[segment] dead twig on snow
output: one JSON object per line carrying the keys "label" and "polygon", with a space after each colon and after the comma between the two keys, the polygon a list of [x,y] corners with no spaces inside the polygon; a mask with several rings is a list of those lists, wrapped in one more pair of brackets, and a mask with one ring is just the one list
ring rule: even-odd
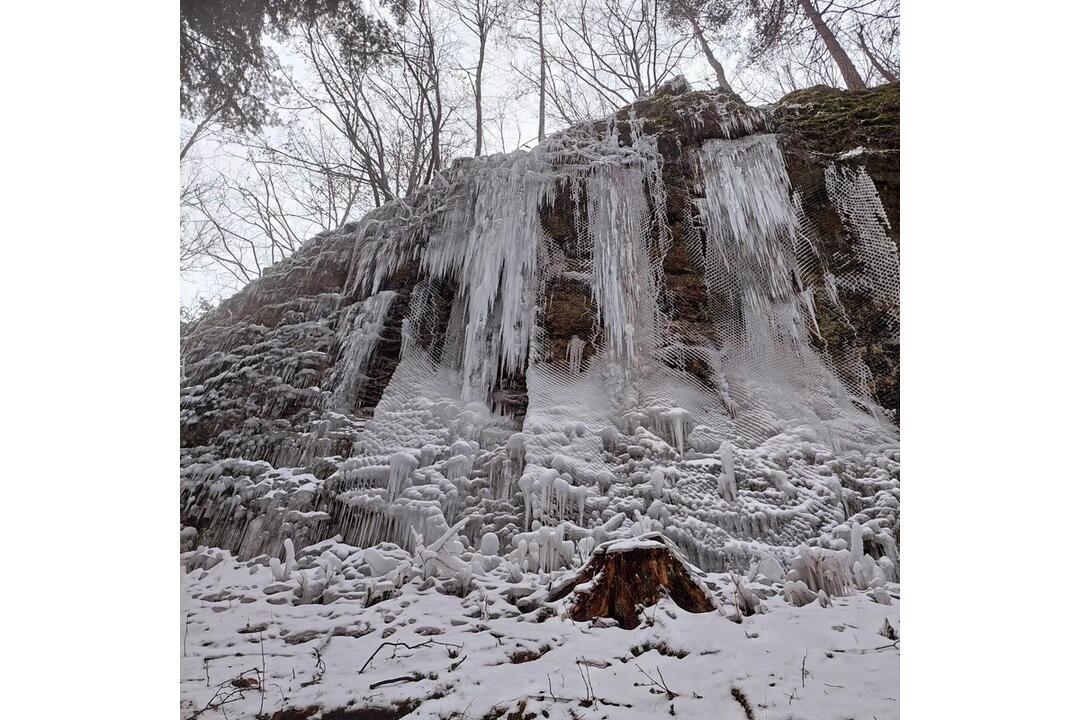
{"label": "dead twig on snow", "polygon": [[747,720],[754,720],[754,716],[751,704],[745,694],[737,686],[732,686],[730,691],[732,696],[741,706],[746,716]]}
{"label": "dead twig on snow", "polygon": [[426,674],[415,672],[408,675],[391,678],[376,682],[369,685],[369,689],[372,690],[382,686],[399,682],[415,682],[427,679],[437,679],[437,675],[433,673]]}
{"label": "dead twig on snow", "polygon": [[358,672],[358,674],[362,674],[383,647],[394,647],[395,650],[391,657],[394,657],[398,648],[403,648],[413,650],[433,645],[440,645],[448,648],[448,653],[452,658],[457,656],[449,651],[451,649],[460,652],[463,646],[450,643],[445,643],[429,639],[415,645],[409,645],[405,643],[395,642],[384,642],[377,647]]}
{"label": "dead twig on snow", "polygon": [[595,696],[591,680],[591,674],[589,671],[590,664],[583,658],[577,658],[576,664],[586,689],[586,697],[584,702],[591,707],[595,701]]}
{"label": "dead twig on snow", "polygon": [[[650,681],[648,685],[659,689],[656,691],[666,693],[668,700],[672,700],[679,695],[671,690],[667,685],[658,666],[656,668],[656,672],[660,680],[655,679],[641,668],[640,664],[634,663],[639,671]],[[635,683],[635,685],[641,686],[643,683]]]}

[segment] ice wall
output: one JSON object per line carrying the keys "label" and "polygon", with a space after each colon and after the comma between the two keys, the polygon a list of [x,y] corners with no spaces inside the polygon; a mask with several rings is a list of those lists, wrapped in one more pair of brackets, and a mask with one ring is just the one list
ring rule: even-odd
{"label": "ice wall", "polygon": [[[188,437],[181,461],[182,521],[196,530],[198,541],[250,556],[334,537],[361,548],[391,542],[411,552],[431,552],[432,543],[497,553],[519,573],[546,572],[576,563],[585,548],[612,538],[660,530],[679,545],[693,562],[710,570],[787,566],[796,600],[818,591],[822,563],[845,568],[841,587],[867,586],[876,577],[897,578],[899,434],[865,383],[837,369],[848,358],[829,348],[821,323],[845,316],[845,298],[867,291],[882,305],[888,323],[898,323],[897,251],[873,181],[865,170],[841,159],[821,165],[830,203],[855,261],[835,276],[821,238],[788,171],[784,137],[759,110],[708,104],[709,95],[694,94],[687,136],[632,109],[610,120],[572,128],[527,151],[457,162],[417,196],[387,204],[330,238],[318,239],[251,294],[273,296],[245,326],[217,316],[188,342],[182,402]],[[333,289],[309,300],[280,298],[315,271]]]}

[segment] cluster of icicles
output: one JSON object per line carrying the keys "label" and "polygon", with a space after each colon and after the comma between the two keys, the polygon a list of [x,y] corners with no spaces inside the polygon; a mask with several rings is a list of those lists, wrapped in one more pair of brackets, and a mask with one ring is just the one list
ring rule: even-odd
{"label": "cluster of icicles", "polygon": [[371,295],[403,263],[418,256],[426,280],[455,280],[464,315],[460,368],[463,402],[486,401],[498,375],[522,372],[530,361],[529,350],[536,345],[537,296],[551,269],[540,213],[565,189],[573,193],[579,216],[587,216],[593,263],[591,286],[605,333],[606,347],[630,366],[655,346],[655,283],[644,239],[652,228],[668,231],[661,216],[665,205],[662,162],[654,137],[641,134],[641,123],[631,118],[632,143],[621,146],[615,123],[598,135],[591,129],[575,128],[530,150],[481,158],[457,165],[441,182],[410,201],[391,204],[368,215],[358,229],[345,294]]}

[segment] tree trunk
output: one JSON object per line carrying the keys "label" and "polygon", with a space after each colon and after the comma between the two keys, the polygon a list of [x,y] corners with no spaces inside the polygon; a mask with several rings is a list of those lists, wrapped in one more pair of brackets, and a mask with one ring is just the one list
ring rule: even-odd
{"label": "tree trunk", "polygon": [[816,30],[823,40],[832,57],[838,66],[846,85],[849,90],[861,90],[867,88],[851,60],[831,30],[824,21],[812,0],[799,0],[800,5],[813,24]]}
{"label": "tree trunk", "polygon": [[180,151],[180,163],[184,160],[186,155],[198,139],[209,124],[224,107],[224,105],[214,109],[196,125],[191,135]]}
{"label": "tree trunk", "polygon": [[898,77],[887,69],[878,59],[868,46],[865,40],[863,29],[860,27],[858,34],[859,43],[862,50],[873,66],[882,76],[887,82],[892,83],[898,82]]}
{"label": "tree trunk", "polygon": [[540,69],[539,90],[540,94],[539,111],[538,142],[543,141],[545,134],[546,85],[546,55],[544,43],[543,2],[540,0],[537,4],[537,15],[539,27],[539,41]]}
{"label": "tree trunk", "polygon": [[440,71],[436,60],[435,39],[433,27],[430,16],[430,9],[425,5],[421,5],[425,30],[430,78],[431,85],[430,90],[434,95],[434,105],[431,118],[432,126],[431,153],[431,163],[424,184],[430,182],[432,175],[441,170],[441,132],[443,121],[443,114]]}
{"label": "tree trunk", "polygon": [[479,36],[479,49],[475,89],[475,132],[476,132],[474,156],[478,157],[482,154],[483,132],[482,99],[482,75],[485,57],[486,43],[486,33]]}
{"label": "tree trunk", "polygon": [[735,93],[727,80],[722,65],[713,53],[696,19],[691,16],[687,16],[692,26],[693,33],[713,70],[716,75],[718,87],[722,90],[731,93]]}

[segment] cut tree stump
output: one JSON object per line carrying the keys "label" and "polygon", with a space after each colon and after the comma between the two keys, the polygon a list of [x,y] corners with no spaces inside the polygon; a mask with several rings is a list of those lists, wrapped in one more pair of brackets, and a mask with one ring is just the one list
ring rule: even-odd
{"label": "cut tree stump", "polygon": [[680,607],[690,612],[700,613],[715,611],[715,606],[708,594],[696,580],[690,568],[664,537],[658,533],[650,533],[637,538],[611,541],[597,547],[588,563],[564,583],[553,589],[548,599],[553,602],[573,594],[569,615],[576,621],[586,621],[598,618],[614,618],[624,630],[635,628],[641,623],[640,608],[655,605],[665,593]]}

